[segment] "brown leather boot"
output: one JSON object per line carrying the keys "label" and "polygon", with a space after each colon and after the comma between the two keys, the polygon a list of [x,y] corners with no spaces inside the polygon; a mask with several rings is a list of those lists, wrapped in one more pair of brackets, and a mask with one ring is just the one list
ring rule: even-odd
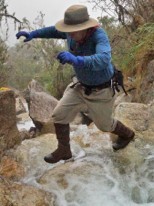
{"label": "brown leather boot", "polygon": [[119,121],[117,121],[117,124],[115,130],[111,133],[118,135],[118,138],[116,142],[115,143],[114,142],[112,146],[114,150],[117,150],[125,148],[129,143],[131,141],[134,139],[135,134],[131,129],[127,127]]}
{"label": "brown leather boot", "polygon": [[55,131],[57,136],[58,144],[58,148],[52,153],[44,157],[44,160],[49,163],[56,163],[61,160],[66,160],[71,158],[72,157],[72,153],[71,153],[69,141],[70,141],[69,132],[70,134],[69,128],[69,124],[60,124],[56,123],[54,124],[55,128]]}

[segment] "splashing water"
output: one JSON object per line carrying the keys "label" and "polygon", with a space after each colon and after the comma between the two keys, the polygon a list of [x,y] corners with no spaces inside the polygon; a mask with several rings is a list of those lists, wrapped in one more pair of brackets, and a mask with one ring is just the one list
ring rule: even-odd
{"label": "splashing water", "polygon": [[[22,181],[47,191],[54,193],[57,197],[56,202],[56,206],[124,206],[154,206],[154,145],[145,143],[140,140],[137,140],[122,151],[113,152],[110,139],[108,134],[97,133],[97,127],[89,128],[81,124],[75,131],[71,132],[71,146],[73,154],[80,157],[75,161],[66,163],[60,162],[56,164],[52,165],[44,163],[39,165],[34,162],[33,168],[29,168],[29,174]],[[82,137],[82,141],[84,148],[76,142],[74,141],[74,137]],[[39,155],[39,149],[35,151],[35,155]],[[38,174],[37,167],[41,169]],[[85,151],[86,156],[83,155]]]}

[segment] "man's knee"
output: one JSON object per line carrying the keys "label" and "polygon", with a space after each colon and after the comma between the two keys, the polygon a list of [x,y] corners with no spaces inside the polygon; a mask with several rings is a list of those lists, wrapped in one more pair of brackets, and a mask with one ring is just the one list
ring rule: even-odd
{"label": "man's knee", "polygon": [[76,116],[75,113],[70,112],[72,111],[69,112],[65,110],[64,110],[60,107],[56,107],[53,112],[52,117],[54,123],[67,124],[71,122],[74,118]]}
{"label": "man's knee", "polygon": [[62,111],[59,110],[61,109],[55,108],[52,114],[52,118],[54,123],[62,123],[61,120],[62,122],[65,118]]}
{"label": "man's knee", "polygon": [[95,125],[99,128],[97,129],[99,129],[104,132],[112,132],[114,130],[116,122],[114,121],[116,120],[112,120],[109,122],[103,123],[102,121],[102,124],[99,123]]}

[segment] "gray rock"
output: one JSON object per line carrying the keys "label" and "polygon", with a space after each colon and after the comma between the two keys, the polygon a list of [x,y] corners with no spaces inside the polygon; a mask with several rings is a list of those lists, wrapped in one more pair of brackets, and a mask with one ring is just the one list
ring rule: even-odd
{"label": "gray rock", "polygon": [[29,84],[27,89],[24,95],[27,102],[28,103],[29,115],[33,122],[36,128],[41,134],[43,133],[47,133],[49,132],[54,133],[54,127],[52,117],[52,113],[58,102],[58,100],[46,92],[45,92],[41,86],[37,81],[33,80],[29,83]]}
{"label": "gray rock", "polygon": [[149,108],[146,104],[136,103],[120,103],[117,107],[115,111],[115,118],[121,121],[133,129],[137,131],[144,131],[148,129],[149,125],[149,116],[150,118]]}

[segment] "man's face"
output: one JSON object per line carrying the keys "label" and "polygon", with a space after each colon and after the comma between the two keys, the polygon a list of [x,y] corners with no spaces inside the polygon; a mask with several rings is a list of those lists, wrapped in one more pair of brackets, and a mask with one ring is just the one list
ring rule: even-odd
{"label": "man's face", "polygon": [[68,34],[70,37],[76,41],[80,41],[85,37],[86,33],[87,30],[83,30],[81,31],[73,32],[69,32]]}

